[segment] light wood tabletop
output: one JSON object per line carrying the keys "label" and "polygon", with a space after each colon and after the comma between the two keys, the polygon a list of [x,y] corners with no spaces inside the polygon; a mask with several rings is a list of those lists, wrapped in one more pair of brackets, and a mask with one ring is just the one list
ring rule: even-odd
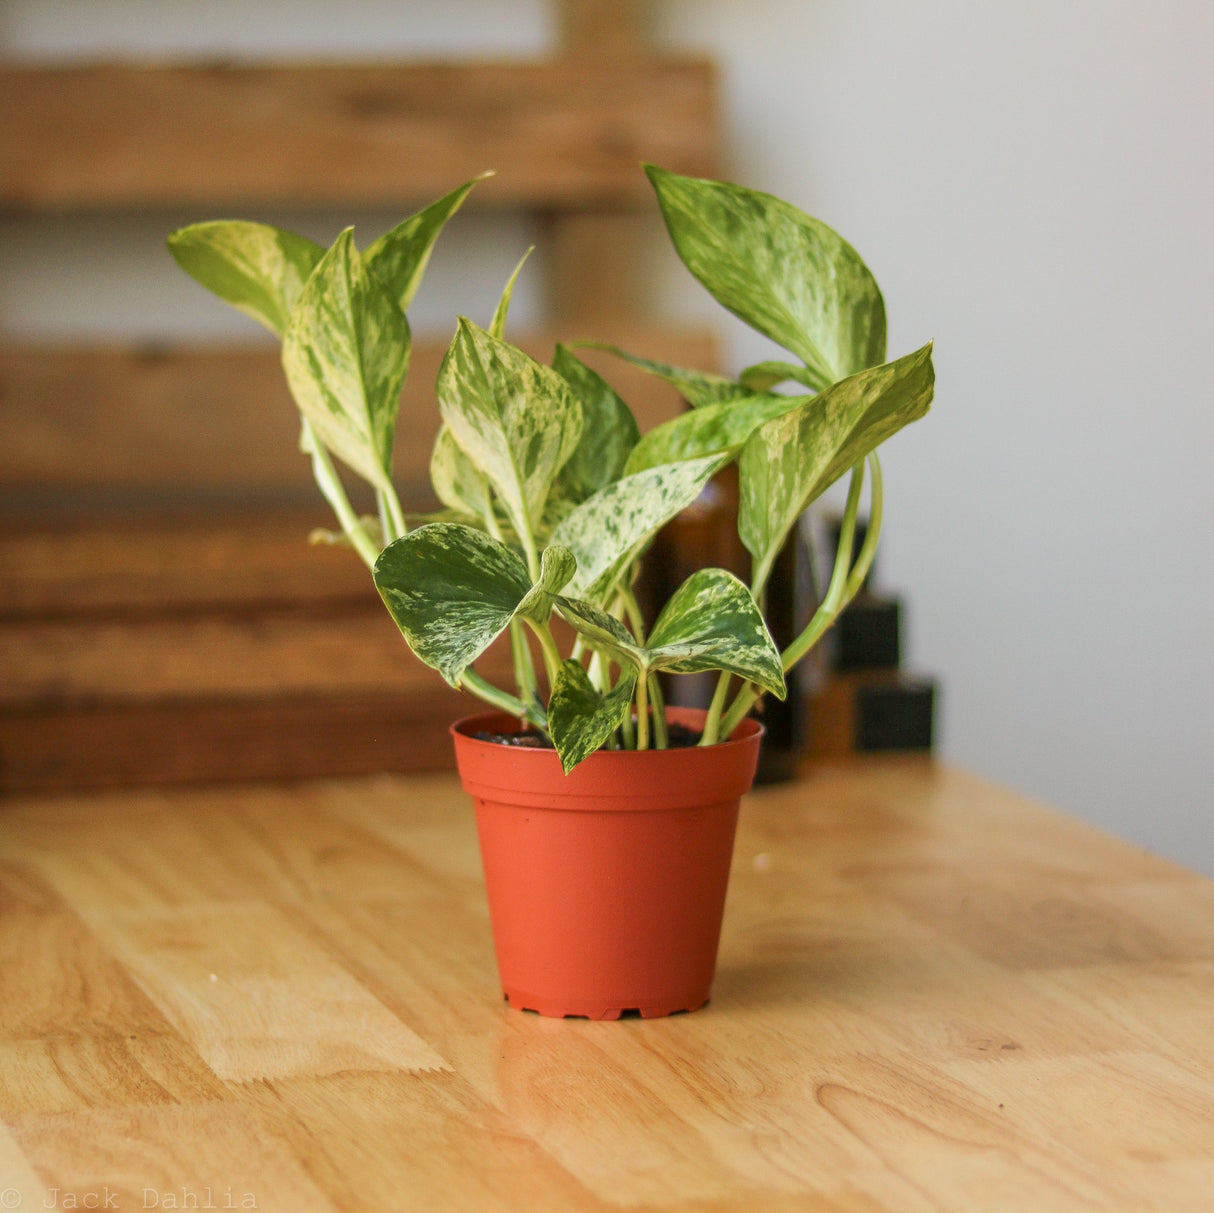
{"label": "light wood tabletop", "polygon": [[0,806],[0,1208],[246,1208],[293,1213],[404,1211],[753,1211],[1214,1210],[1214,884],[1009,793],[919,758],[817,768],[796,784],[756,791],[744,801],[716,985],[705,1010],[661,1020],[561,1021],[507,1009],[497,984],[470,804],[450,775],[13,799]]}

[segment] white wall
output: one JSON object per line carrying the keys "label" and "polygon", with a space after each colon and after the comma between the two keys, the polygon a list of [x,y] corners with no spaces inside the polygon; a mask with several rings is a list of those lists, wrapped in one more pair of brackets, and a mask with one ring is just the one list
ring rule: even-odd
{"label": "white wall", "polygon": [[[907,598],[911,664],[941,677],[943,755],[1214,875],[1214,828],[1211,817],[1214,560],[1214,491],[1205,467],[1214,429],[1207,344],[1214,315],[1214,162],[1214,5],[1195,0],[654,0],[655,32],[668,45],[708,49],[724,66],[732,177],[792,200],[834,225],[863,252],[886,292],[893,354],[935,337],[939,389],[933,414],[889,445],[883,581]],[[328,50],[339,53],[542,48],[548,38],[544,7],[471,0],[434,4],[233,2],[9,0],[0,9],[0,44],[15,52],[206,49],[210,53]],[[66,222],[0,228],[0,323],[28,331],[88,331],[114,323],[147,336],[238,326],[177,282],[158,254],[165,223],[143,228],[131,221],[103,259],[84,248],[95,232]],[[464,229],[490,267],[482,276],[488,299],[529,233],[509,221],[478,220]],[[670,308],[716,314],[666,260],[655,285]],[[473,262],[443,271],[435,260],[442,321],[466,300]],[[66,248],[84,277],[66,288],[55,250]],[[731,328],[737,366],[757,349]],[[337,217],[312,217],[313,230],[337,232]]]}

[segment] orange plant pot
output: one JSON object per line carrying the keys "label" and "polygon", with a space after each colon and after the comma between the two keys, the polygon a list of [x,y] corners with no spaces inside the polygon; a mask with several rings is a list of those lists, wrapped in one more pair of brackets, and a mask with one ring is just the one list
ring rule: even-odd
{"label": "orange plant pot", "polygon": [[[699,1008],[707,1001],[714,973],[739,804],[754,778],[763,728],[754,720],[744,721],[729,740],[712,747],[594,753],[566,777],[555,751],[510,746],[475,738],[475,732],[509,733],[520,727],[510,717],[494,714],[467,718],[451,726],[462,787],[473,797],[500,979],[509,1005],[545,1015],[613,1019],[628,1011],[650,1018]],[[669,709],[668,718],[698,730],[705,713],[688,709]]]}

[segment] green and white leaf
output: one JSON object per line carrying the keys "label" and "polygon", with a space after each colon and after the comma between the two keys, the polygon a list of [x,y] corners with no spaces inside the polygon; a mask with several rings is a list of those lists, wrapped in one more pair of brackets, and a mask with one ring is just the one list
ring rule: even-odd
{"label": "green and white leaf", "polygon": [[457,444],[487,478],[520,537],[536,535],[554,479],[577,445],[582,427],[581,407],[562,377],[508,343],[495,338],[469,320],[460,319],[459,329],[445,356],[438,377],[437,392],[441,415]]}
{"label": "green and white leaf", "polygon": [[401,390],[409,364],[410,334],[404,315],[365,266],[353,242],[352,229],[347,229],[318,263],[290,315],[283,338],[282,363],[296,403],[318,437],[330,451],[376,487],[390,489],[392,446]]}
{"label": "green and white leaf", "polygon": [[500,340],[504,338],[505,327],[507,322],[509,308],[517,281],[524,265],[534,250],[534,245],[527,249],[514,268],[500,297],[488,331],[491,336]]}
{"label": "green and white leaf", "polygon": [[564,518],[553,533],[553,540],[571,549],[577,562],[577,571],[568,588],[570,596],[587,599],[599,606],[610,596],[624,571],[635,561],[659,529],[695,500],[713,475],[730,461],[729,455],[716,455],[670,464],[664,464],[627,476],[594,494]]}
{"label": "green and white leaf", "polygon": [[548,722],[551,736],[566,774],[592,753],[600,749],[619,728],[630,710],[637,679],[636,670],[624,667],[615,686],[605,696],[595,688],[583,667],[577,661],[567,660],[563,664],[553,688],[548,707]]}
{"label": "green and white leaf", "polygon": [[694,572],[672,596],[653,627],[645,653],[647,668],[681,674],[721,669],[737,675],[784,699],[786,692],[780,655],[751,592],[738,578],[724,569],[710,568]]}
{"label": "green and white leaf", "polygon": [[483,173],[405,220],[373,242],[363,253],[365,263],[380,280],[397,303],[401,311],[407,310],[421,282],[435,244],[446,223],[459,208],[473,187],[491,173]]}
{"label": "green and white leaf", "polygon": [[739,534],[754,559],[756,584],[760,585],[798,516],[832,483],[895,432],[927,413],[933,394],[934,377],[930,343],[918,351],[890,363],[860,372],[802,403],[798,408],[761,426],[748,441],[739,458],[740,491]]}
{"label": "green and white leaf", "polygon": [[875,280],[855,250],[829,227],[776,197],[733,184],[681,176],[647,165],[646,171],[655,190],[674,245],[687,268],[723,306],[803,360],[817,389],[884,361],[886,333],[885,307]]}
{"label": "green and white leaf", "polygon": [[447,427],[442,425],[436,438],[429,468],[431,483],[436,495],[445,506],[459,514],[474,517],[482,526],[492,507],[488,483],[485,477],[458,445]]}
{"label": "green and white leaf", "polygon": [[751,390],[758,392],[767,391],[783,383],[792,381],[815,390],[819,387],[815,376],[805,366],[776,360],[771,360],[758,363],[744,369],[739,376],[739,383]]}
{"label": "green and white leaf", "polygon": [[372,570],[375,584],[392,618],[419,659],[439,672],[452,685],[507,627],[533,587],[524,564],[513,550],[483,532],[459,524],[433,523],[413,530],[384,549]]}
{"label": "green and white leaf", "polygon": [[630,454],[625,473],[630,474],[658,465],[718,454],[736,455],[755,429],[768,420],[798,406],[798,398],[764,394],[721,403],[703,405],[657,426],[643,437]]}
{"label": "green and white leaf", "polygon": [[583,425],[580,440],[558,477],[557,490],[576,504],[622,476],[630,454],[640,438],[639,428],[629,407],[602,377],[572,354],[566,345],[557,343],[552,366],[566,381],[582,405]]}
{"label": "green and white leaf", "polygon": [[601,608],[583,599],[558,596],[553,601],[558,614],[594,647],[621,665],[628,665],[640,670],[646,666],[644,650],[639,647],[630,631],[617,619]]}
{"label": "green and white leaf", "polygon": [[177,230],[168,237],[168,249],[184,271],[205,287],[276,334],[282,334],[292,310],[314,268],[324,256],[324,247],[294,233],[262,224],[244,221],[216,221],[196,224]]}
{"label": "green and white leaf", "polygon": [[517,607],[517,614],[543,625],[547,624],[552,613],[554,597],[563,589],[575,572],[576,564],[573,554],[568,548],[552,544],[544,550],[541,558],[540,577]]}
{"label": "green and white leaf", "polygon": [[577,347],[600,349],[658,377],[672,385],[689,405],[695,408],[752,394],[751,389],[743,387],[733,380],[721,375],[682,368],[636,356],[613,344],[594,342],[578,342]]}

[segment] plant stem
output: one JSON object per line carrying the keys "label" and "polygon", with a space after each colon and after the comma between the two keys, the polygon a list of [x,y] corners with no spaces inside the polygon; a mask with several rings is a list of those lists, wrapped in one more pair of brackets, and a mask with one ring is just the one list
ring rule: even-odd
{"label": "plant stem", "polygon": [[665,749],[669,747],[669,732],[665,712],[665,702],[658,674],[651,674],[649,678],[649,694],[652,707],[653,726],[655,745],[656,749]]}
{"label": "plant stem", "polygon": [[868,457],[871,477],[869,517],[866,528],[865,539],[848,579],[844,590],[842,606],[847,606],[859,591],[873,563],[882,524],[883,504],[883,478],[877,454],[874,450]]}
{"label": "plant stem", "polygon": [[[807,626],[781,654],[782,668],[786,673],[804,657],[827,629],[834,623],[847,600],[845,592],[848,585],[856,520],[864,477],[864,462],[860,461],[853,469],[832,575],[825,597]],[[761,693],[752,683],[745,683],[726,713],[720,727],[724,735],[728,737],[749,711]],[[869,560],[871,564],[872,553],[870,549]]]}
{"label": "plant stem", "polygon": [[632,631],[638,646],[643,647],[646,641],[643,616],[633,590],[629,587],[620,591],[620,596],[623,608],[623,612]]}
{"label": "plant stem", "polygon": [[728,692],[731,676],[728,672],[722,670],[706,716],[703,732],[699,745],[708,746],[716,743],[720,734],[721,718]]}
{"label": "plant stem", "polygon": [[633,719],[630,711],[626,711],[621,724],[621,731],[624,749],[631,750],[636,748],[636,743]]}
{"label": "plant stem", "polygon": [[549,625],[528,620],[540,643],[545,663],[550,692],[554,685],[562,664],[562,659]]}
{"label": "plant stem", "polygon": [[649,749],[649,717],[648,694],[648,675],[642,670],[642,676],[638,678],[636,686],[637,728],[636,749],[640,751]]}
{"label": "plant stem", "polygon": [[345,533],[360,556],[369,568],[373,569],[379,553],[351,506],[344,487],[334,468],[327,450],[315,434],[308,421],[303,420],[301,435],[301,446],[305,452],[311,455],[314,477],[322,494],[332,507]]}
{"label": "plant stem", "polygon": [[521,720],[525,719],[537,727],[546,731],[546,722],[539,717],[535,710],[507,692],[503,691],[489,683],[469,668],[461,676],[459,682],[460,688],[474,695],[503,712]]}
{"label": "plant stem", "polygon": [[377,490],[381,519],[384,529],[386,541],[402,537],[409,531],[399,498],[394,487]]}

